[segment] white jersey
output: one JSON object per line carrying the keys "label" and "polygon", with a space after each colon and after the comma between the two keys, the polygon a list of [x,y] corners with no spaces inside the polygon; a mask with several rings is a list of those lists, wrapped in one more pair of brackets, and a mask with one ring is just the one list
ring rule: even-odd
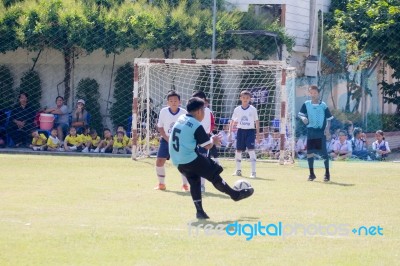
{"label": "white jersey", "polygon": [[254,129],[255,127],[255,123],[258,119],[257,109],[254,106],[250,105],[245,109],[241,106],[239,106],[235,108],[232,116],[232,120],[236,122],[237,122],[237,128],[242,129]]}
{"label": "white jersey", "polygon": [[172,113],[169,107],[165,107],[163,108],[162,108],[159,115],[159,119],[157,125],[159,128],[163,128],[167,136],[169,136],[171,132],[171,130],[175,123],[181,115],[186,114],[188,112],[184,109],[179,107],[176,113]]}
{"label": "white jersey", "polygon": [[207,107],[206,106],[204,110],[205,112],[204,118],[201,122],[201,126],[202,125],[207,134],[210,134],[212,130],[211,129],[211,118],[212,114],[211,110]]}

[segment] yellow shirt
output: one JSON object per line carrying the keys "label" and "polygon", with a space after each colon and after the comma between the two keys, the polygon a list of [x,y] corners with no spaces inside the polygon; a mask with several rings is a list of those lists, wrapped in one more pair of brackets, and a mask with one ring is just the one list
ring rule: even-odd
{"label": "yellow shirt", "polygon": [[[127,146],[130,140],[130,138],[125,135],[124,134],[123,141],[125,146]],[[118,141],[117,140],[117,136],[116,134],[113,138],[114,142]]]}
{"label": "yellow shirt", "polygon": [[91,140],[92,145],[97,147],[98,143],[99,145],[100,140],[101,140],[99,136],[97,136],[94,140],[91,136],[90,138],[90,142]]}
{"label": "yellow shirt", "polygon": [[50,136],[49,137],[47,141],[47,143],[48,147],[53,148],[57,148],[59,146],[60,142],[58,138],[59,137],[52,138],[54,137]]}
{"label": "yellow shirt", "polygon": [[116,148],[124,148],[126,147],[125,142],[124,140],[120,141],[118,140],[114,140],[113,147]]}
{"label": "yellow shirt", "polygon": [[90,141],[91,141],[91,136],[89,135],[79,134],[81,135],[77,135],[81,138],[82,142],[86,143]]}
{"label": "yellow shirt", "polygon": [[39,138],[37,139],[33,138],[32,141],[32,145],[37,146],[41,146],[46,144],[47,140],[46,136],[43,134],[39,134]]}
{"label": "yellow shirt", "polygon": [[82,137],[81,139],[80,135],[76,136],[67,135],[64,141],[65,143],[70,144],[75,146],[81,144],[82,142]]}

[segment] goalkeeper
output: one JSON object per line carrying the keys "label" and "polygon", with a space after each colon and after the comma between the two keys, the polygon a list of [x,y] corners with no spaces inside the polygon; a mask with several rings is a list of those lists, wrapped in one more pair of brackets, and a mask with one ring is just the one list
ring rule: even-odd
{"label": "goalkeeper", "polygon": [[308,180],[309,181],[313,181],[316,177],[314,171],[314,153],[320,153],[324,160],[325,172],[324,181],[326,182],[330,181],[329,163],[329,159],[326,147],[326,137],[329,133],[331,121],[333,118],[326,104],[319,99],[319,91],[318,87],[313,85],[309,89],[309,93],[311,97],[311,100],[307,100],[302,106],[298,115],[299,117],[307,127],[307,157],[310,174]]}

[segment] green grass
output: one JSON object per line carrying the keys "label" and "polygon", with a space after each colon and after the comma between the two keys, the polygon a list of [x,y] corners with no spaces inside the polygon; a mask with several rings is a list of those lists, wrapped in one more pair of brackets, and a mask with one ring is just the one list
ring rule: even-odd
{"label": "green grass", "polygon": [[[382,163],[357,163],[335,162],[332,168],[332,181],[329,185],[322,182],[323,169],[317,169],[317,181],[307,183],[308,170],[297,166],[281,166],[269,163],[257,163],[257,173],[261,177],[250,181],[255,189],[254,197],[236,203],[217,191],[208,183],[203,205],[212,220],[206,222],[214,224],[226,224],[236,221],[243,223],[260,221],[264,224],[282,222],[286,224],[348,224],[353,227],[362,225],[383,227],[383,236],[320,236],[304,236],[300,233],[289,238],[256,236],[250,241],[246,241],[244,236],[208,236],[201,230],[196,234],[189,235],[187,223],[194,219],[195,211],[189,194],[180,192],[180,177],[176,169],[170,165],[167,166],[167,192],[153,191],[156,180],[153,160],[134,161],[124,158],[110,158],[10,155],[0,154],[0,265],[244,265],[396,265],[400,259],[400,191],[399,164],[386,162]],[[231,184],[238,178],[230,176],[234,169],[234,161],[223,161],[225,179]],[[249,173],[249,162],[243,162],[243,174]]]}

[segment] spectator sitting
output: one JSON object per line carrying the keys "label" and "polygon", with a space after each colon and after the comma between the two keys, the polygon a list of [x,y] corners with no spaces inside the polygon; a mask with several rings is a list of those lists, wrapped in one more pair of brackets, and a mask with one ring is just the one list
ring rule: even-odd
{"label": "spectator sitting", "polygon": [[88,146],[91,141],[90,128],[88,125],[85,125],[83,131],[79,136],[81,138],[82,144],[82,152],[86,153],[89,152],[89,148]]}
{"label": "spectator sitting", "polygon": [[124,143],[124,145],[128,146],[129,142],[130,142],[130,138],[126,135],[126,131],[122,125],[118,125],[116,130],[117,134],[115,134],[114,139],[113,137],[115,143],[115,140],[116,142],[118,136],[118,132],[123,132],[124,134],[124,139],[123,137]]}
{"label": "spectator sitting", "polygon": [[300,135],[300,136],[297,141],[295,147],[295,153],[296,153],[298,158],[300,159],[304,159],[306,157],[307,149],[307,136],[305,135]]}
{"label": "spectator sitting", "polygon": [[64,141],[64,150],[67,151],[82,151],[82,141],[81,137],[77,135],[77,132],[75,127],[70,127],[69,132]]}
{"label": "spectator sitting", "polygon": [[269,151],[271,147],[270,146],[272,142],[272,135],[270,134],[270,130],[269,126],[267,126],[262,129],[262,133],[261,142],[259,143],[259,147],[263,152],[268,151]]}
{"label": "spectator sitting", "polygon": [[221,137],[221,147],[228,147],[229,145],[229,140],[228,136],[229,132],[229,124],[224,124],[223,126],[223,130],[218,133]]}
{"label": "spectator sitting", "polygon": [[69,121],[68,108],[64,103],[64,98],[60,96],[59,95],[56,99],[56,106],[45,110],[45,113],[48,113],[56,115],[56,118],[54,126],[57,128],[58,136],[59,140],[64,140],[64,137],[67,133],[69,125]]}
{"label": "spectator sitting", "polygon": [[361,128],[355,127],[353,133],[353,137],[351,141],[353,150],[352,154],[363,160],[367,160],[369,156],[368,155],[368,145],[365,133],[363,133]]}
{"label": "spectator sitting", "polygon": [[[334,151],[335,144],[336,140],[337,140],[339,139],[335,139],[333,134],[328,134],[326,137],[326,149],[328,154],[331,155]],[[338,132],[337,134],[339,134]]]}
{"label": "spectator sitting", "polygon": [[[94,129],[91,129],[89,133],[90,137],[90,138],[86,143],[86,148],[81,152],[94,152],[97,148],[101,140],[97,133],[98,132]],[[87,147],[87,151],[85,150]]]}
{"label": "spectator sitting", "polygon": [[269,144],[270,149],[269,150],[269,156],[275,159],[279,158],[280,154],[280,135],[278,127],[273,130],[271,141]]}
{"label": "spectator sitting", "polygon": [[372,143],[372,148],[375,153],[376,159],[381,160],[385,160],[391,151],[389,147],[389,144],[386,140],[385,142],[384,133],[382,130],[378,130],[375,135],[376,139],[376,141]]}
{"label": "spectator sitting", "polygon": [[47,137],[42,133],[39,134],[38,129],[33,129],[31,134],[32,136],[32,143],[28,146],[31,148],[35,151],[41,151],[45,150],[47,141]]}
{"label": "spectator sitting", "polygon": [[61,142],[58,137],[58,128],[52,128],[51,131],[50,135],[47,141],[47,150],[50,151],[61,151],[65,150],[61,147]]}
{"label": "spectator sitting", "polygon": [[122,131],[118,131],[116,135],[114,137],[113,145],[113,149],[112,153],[115,154],[126,154],[127,152],[127,148],[126,150],[129,140],[128,141],[128,142],[123,138],[126,137],[125,133]]}
{"label": "spectator sitting", "polygon": [[100,151],[102,153],[112,153],[113,149],[113,137],[111,133],[110,129],[106,128],[105,130],[104,128],[103,137],[104,137],[100,142],[96,149],[95,148],[94,152],[97,153]]}
{"label": "spectator sitting", "polygon": [[24,92],[21,92],[18,97],[19,103],[13,107],[10,120],[11,122],[9,133],[10,137],[14,142],[16,147],[26,146],[28,142],[28,137],[34,127],[33,122],[35,115],[35,111],[28,102],[28,94]]}
{"label": "spectator sitting", "polygon": [[352,149],[350,141],[347,140],[347,135],[346,131],[340,131],[339,136],[339,140],[336,140],[333,149],[333,153],[332,151],[331,156],[333,160],[344,159],[350,158],[352,153]]}
{"label": "spectator sitting", "polygon": [[346,134],[347,138],[347,140],[351,140],[353,137],[353,131],[354,129],[353,122],[348,120],[344,124],[344,130]]}
{"label": "spectator sitting", "polygon": [[88,113],[85,109],[85,102],[83,99],[79,99],[77,102],[76,108],[74,112],[72,114],[72,121],[71,126],[75,127],[78,134],[81,134],[83,132],[85,124],[86,125],[88,125]]}

